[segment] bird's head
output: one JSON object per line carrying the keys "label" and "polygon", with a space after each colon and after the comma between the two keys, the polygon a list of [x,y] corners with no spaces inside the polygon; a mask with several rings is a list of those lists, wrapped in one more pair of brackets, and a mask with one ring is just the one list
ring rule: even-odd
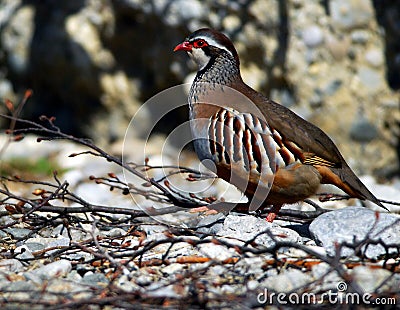
{"label": "bird's head", "polygon": [[236,50],[229,38],[220,32],[207,28],[203,28],[194,32],[190,35],[180,44],[175,47],[174,51],[186,51],[199,67],[199,71],[204,69],[211,61],[215,61],[216,57],[228,57],[235,61],[235,65],[239,66],[239,58]]}

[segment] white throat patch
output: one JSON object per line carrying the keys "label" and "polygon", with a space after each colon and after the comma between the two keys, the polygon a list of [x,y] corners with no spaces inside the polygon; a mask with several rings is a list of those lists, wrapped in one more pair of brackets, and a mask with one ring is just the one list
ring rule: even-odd
{"label": "white throat patch", "polygon": [[203,69],[207,65],[211,58],[212,57],[207,56],[203,50],[199,48],[193,48],[191,52],[187,52],[190,56],[195,62],[198,65],[199,71]]}

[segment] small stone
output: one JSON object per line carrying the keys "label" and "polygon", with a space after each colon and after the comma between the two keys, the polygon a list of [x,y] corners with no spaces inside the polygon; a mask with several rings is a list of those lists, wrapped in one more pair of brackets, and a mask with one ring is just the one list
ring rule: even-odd
{"label": "small stone", "polygon": [[19,254],[16,255],[17,258],[22,259],[30,259],[34,258],[34,257],[30,249],[25,245],[24,245],[16,248],[14,252]]}
{"label": "small stone", "polygon": [[[244,274],[264,274],[263,266],[265,263],[265,256],[256,256],[254,257],[246,257],[240,260],[235,266],[235,270],[239,271]],[[274,269],[269,269],[272,270]]]}
{"label": "small stone", "polygon": [[278,275],[270,277],[262,283],[262,286],[272,290],[276,292],[288,292],[293,291],[311,282],[312,278],[308,275],[299,270],[293,269],[295,270],[289,270],[285,271]]}
{"label": "small stone", "polygon": [[162,268],[162,272],[164,273],[171,274],[176,274],[181,272],[183,268],[183,264],[174,263],[172,264],[165,266],[167,267]]}
{"label": "small stone", "polygon": [[300,236],[293,230],[281,227],[275,224],[267,222],[266,220],[249,215],[244,216],[228,215],[225,220],[223,228],[216,234],[220,236],[230,237],[244,241],[248,241],[258,235],[254,242],[267,247],[275,246],[275,241],[267,234],[269,233],[274,236],[276,240],[283,241],[302,242]]}
{"label": "small stone", "polygon": [[358,69],[358,76],[360,80],[364,87],[368,89],[370,92],[374,92],[380,89],[381,87],[383,82],[383,78],[379,71],[369,68],[365,66],[360,66]]}
{"label": "small stone", "polygon": [[25,244],[29,249],[32,253],[33,252],[39,251],[44,249],[45,247],[42,243],[34,242],[25,242]]}
{"label": "small stone", "polygon": [[85,274],[82,280],[82,283],[88,284],[94,286],[104,287],[104,286],[108,285],[109,281],[105,275],[101,273],[89,273]]}
{"label": "small stone", "polygon": [[224,218],[224,216],[221,212],[217,214],[213,214],[205,216],[197,223],[197,227],[199,227],[197,230],[198,232],[202,232],[207,234],[214,235],[223,228],[223,224],[219,220]]}
{"label": "small stone", "polygon": [[368,0],[350,0],[346,1],[338,0],[330,0],[329,3],[330,10],[333,23],[342,28],[343,29],[352,29],[357,27],[361,27],[367,25],[373,18],[373,11],[371,2]]}
{"label": "small stone", "polygon": [[372,66],[375,67],[379,67],[383,65],[384,59],[381,51],[377,49],[369,49],[365,54],[365,58],[368,63]]}
{"label": "small stone", "polygon": [[118,237],[125,235],[126,235],[126,231],[120,228],[114,228],[112,229],[106,233],[106,235],[113,238]]}
{"label": "small stone", "polygon": [[18,272],[23,270],[23,266],[21,262],[19,260],[15,259],[4,259],[0,260],[0,270],[3,272]]}
{"label": "small stone", "polygon": [[47,280],[56,277],[62,277],[64,276],[72,270],[72,266],[70,261],[66,260],[59,260],[46,265],[32,271],[32,273],[33,273],[43,279]]}
{"label": "small stone", "polygon": [[0,82],[0,98],[8,98],[13,97],[13,86],[11,82],[3,78],[2,79]]}
{"label": "small stone", "polygon": [[332,36],[329,36],[326,41],[326,45],[328,49],[332,55],[336,60],[340,60],[347,56],[349,48],[350,42],[350,40],[346,38],[342,38],[338,39]]}
{"label": "small stone", "polygon": [[363,44],[367,43],[370,37],[370,33],[365,30],[353,30],[351,34],[351,39],[353,43]]}
{"label": "small stone", "polygon": [[210,266],[209,271],[209,272],[211,275],[215,275],[218,276],[223,274],[227,272],[226,268],[224,266],[218,265],[214,265],[216,266]]}
{"label": "small stone", "polygon": [[320,27],[313,25],[314,26],[310,26],[303,30],[302,34],[302,38],[307,47],[316,47],[320,45],[324,40],[324,35]]}
{"label": "small stone", "polygon": [[202,244],[198,246],[200,252],[204,255],[212,259],[220,261],[230,258],[234,255],[234,252],[229,250],[225,246],[213,244],[214,243],[209,243],[211,244]]}
{"label": "small stone", "polygon": [[72,270],[69,274],[68,272],[67,278],[66,276],[67,280],[68,280],[76,282],[80,282],[82,281],[82,277],[76,270]]}
{"label": "small stone", "polygon": [[141,275],[137,277],[135,282],[140,286],[146,286],[150,285],[153,281],[152,277],[148,275]]}
{"label": "small stone", "polygon": [[29,229],[23,228],[6,228],[5,231],[13,236],[13,238],[18,239],[22,239],[26,237],[27,236],[33,232]]}
{"label": "small stone", "polygon": [[239,28],[241,26],[241,22],[240,18],[236,15],[230,15],[226,17],[223,20],[222,24],[224,29],[228,32],[232,32]]}
{"label": "small stone", "polygon": [[[388,253],[398,253],[397,249],[395,245],[400,243],[400,226],[399,217],[392,214],[384,213],[379,213],[378,217],[375,212],[363,207],[348,207],[343,209],[333,211],[323,214],[318,217],[311,223],[309,228],[312,236],[315,241],[326,249],[328,255],[332,256],[336,255],[336,244],[346,242],[351,244],[355,242],[364,240],[369,233],[369,239],[376,240],[381,240],[388,248]],[[366,248],[365,244],[361,249],[368,258],[376,258],[387,253],[385,249],[381,244],[369,244]],[[343,247],[340,254],[342,257],[354,255],[354,249]]]}
{"label": "small stone", "polygon": [[351,126],[350,131],[350,137],[355,141],[362,143],[367,143],[378,137],[378,130],[375,125],[371,123],[368,119],[361,115],[355,120]]}
{"label": "small stone", "polygon": [[187,20],[195,20],[200,18],[204,13],[206,9],[200,1],[194,0],[177,0],[172,2],[168,6],[169,9],[166,13],[164,10],[163,15],[164,21],[170,26],[175,26],[181,24]]}
{"label": "small stone", "polygon": [[137,291],[141,288],[139,286],[132,281],[130,281],[127,275],[123,275],[116,280],[116,285],[121,289],[126,292],[132,292]]}

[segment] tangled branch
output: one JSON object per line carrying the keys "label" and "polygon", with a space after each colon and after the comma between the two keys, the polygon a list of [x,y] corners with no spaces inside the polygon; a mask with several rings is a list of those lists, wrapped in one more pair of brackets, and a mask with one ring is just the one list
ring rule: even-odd
{"label": "tangled branch", "polygon": [[[1,288],[0,306],[12,305],[21,306],[41,305],[50,309],[68,309],[98,306],[129,307],[136,303],[150,307],[158,306],[185,307],[199,305],[204,307],[245,304],[259,294],[259,287],[252,289],[249,283],[254,280],[263,281],[256,273],[238,274],[237,269],[249,259],[260,258],[263,272],[275,271],[279,273],[293,268],[309,273],[315,265],[324,264],[328,266],[325,274],[291,290],[298,293],[313,291],[317,292],[315,296],[323,298],[324,291],[317,287],[331,275],[335,274],[349,286],[349,291],[361,296],[365,291],[353,277],[351,272],[355,267],[365,266],[384,269],[392,272],[373,293],[375,298],[398,296],[399,290],[382,291],[382,287],[393,279],[393,273],[400,272],[399,262],[388,249],[395,248],[400,252],[398,245],[388,245],[367,235],[365,239],[358,242],[338,244],[333,258],[302,243],[285,240],[268,229],[259,233],[247,241],[236,238],[228,238],[185,227],[169,227],[155,222],[151,216],[172,214],[183,209],[207,206],[216,202],[215,197],[201,197],[191,194],[184,194],[170,186],[168,179],[176,175],[184,175],[187,182],[214,179],[214,175],[201,173],[191,168],[176,166],[151,166],[147,160],[144,165],[126,162],[106,152],[91,141],[63,133],[56,125],[53,117],[42,116],[39,123],[19,118],[19,113],[31,93],[27,93],[21,107],[16,108],[7,100],[6,105],[12,115],[0,115],[11,121],[7,145],[13,141],[18,142],[28,133],[36,133],[38,143],[59,140],[67,140],[86,147],[88,150],[71,154],[70,157],[89,155],[99,157],[124,169],[142,181],[140,186],[128,183],[112,172],[104,176],[87,176],[91,181],[126,195],[140,195],[151,201],[164,204],[162,208],[144,208],[140,210],[91,203],[74,192],[67,180],[61,180],[57,172],[47,181],[17,176],[2,176],[0,205],[4,207],[0,214],[0,231],[6,235],[0,242],[2,250],[0,257],[9,260],[17,260],[27,266],[43,263],[48,264],[60,261],[67,261],[73,270],[83,273],[103,273],[107,281],[102,286],[87,284],[80,287],[79,293],[54,291],[51,286],[58,276],[41,283],[37,287],[25,289],[22,296],[16,295],[13,289]],[[313,201],[308,201],[316,211],[281,210],[280,217],[302,222],[308,222],[326,211]],[[64,244],[49,244],[26,255],[26,245],[36,236],[48,236],[50,227],[58,232]],[[381,244],[386,250],[385,258],[379,262],[368,260],[364,254],[368,245]],[[221,260],[202,252],[203,246],[224,248],[229,251],[230,256]],[[22,195],[12,190],[10,184],[20,184],[38,187],[29,195]],[[355,249],[360,259],[341,259],[343,246]],[[216,288],[229,284],[238,285],[243,289],[235,293],[223,293]],[[155,267],[163,268],[169,266],[187,266],[178,272],[168,274]],[[260,236],[268,236],[274,244],[267,247],[256,242]],[[157,179],[148,177],[147,172],[162,169],[167,172]],[[321,200],[347,199],[347,196],[322,194]],[[150,225],[158,228],[159,238],[154,238],[145,228]],[[302,255],[295,257],[284,255],[288,248],[300,251]],[[237,204],[235,211],[244,213],[248,212],[245,204]],[[216,277],[211,271],[214,266],[222,268],[221,276]],[[176,293],[172,297],[158,293],[172,289]],[[138,281],[142,277],[152,278],[151,284]],[[260,210],[257,215],[266,216],[269,210]],[[18,235],[19,229],[26,229],[28,233]],[[1,154],[5,153],[8,146],[3,146]],[[182,255],[182,248],[191,254]],[[19,123],[25,128],[16,128]],[[232,276],[234,280],[229,279],[225,274]]]}

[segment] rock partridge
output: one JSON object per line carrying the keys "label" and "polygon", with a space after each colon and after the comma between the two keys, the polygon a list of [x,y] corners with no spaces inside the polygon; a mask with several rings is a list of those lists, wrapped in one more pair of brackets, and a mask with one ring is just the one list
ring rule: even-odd
{"label": "rock partridge", "polygon": [[289,109],[267,98],[250,87],[242,80],[238,53],[228,37],[213,29],[204,28],[196,31],[190,35],[180,44],[175,47],[174,51],[186,51],[198,66],[198,71],[191,87],[188,100],[191,126],[195,150],[200,160],[213,164],[217,176],[231,183],[244,192],[250,202],[250,211],[262,207],[272,206],[266,220],[272,222],[283,205],[299,202],[315,194],[321,184],[332,184],[341,189],[351,197],[369,200],[386,209],[375,196],[371,193],[350,168],[333,142],[321,129],[300,117]]}

